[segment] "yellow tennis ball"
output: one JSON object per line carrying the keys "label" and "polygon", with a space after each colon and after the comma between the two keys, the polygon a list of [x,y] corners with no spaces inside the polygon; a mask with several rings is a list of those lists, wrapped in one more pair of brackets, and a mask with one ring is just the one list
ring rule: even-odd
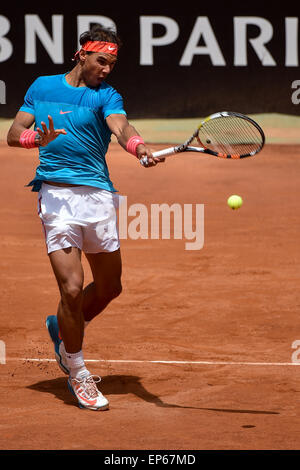
{"label": "yellow tennis ball", "polygon": [[240,208],[243,203],[243,201],[241,197],[237,195],[232,195],[228,198],[227,202],[228,206],[232,209],[235,210],[239,208]]}

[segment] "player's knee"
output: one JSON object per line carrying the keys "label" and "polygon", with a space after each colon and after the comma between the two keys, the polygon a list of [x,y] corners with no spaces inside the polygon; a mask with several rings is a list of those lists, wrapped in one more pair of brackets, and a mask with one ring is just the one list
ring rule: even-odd
{"label": "player's knee", "polygon": [[81,281],[80,280],[76,281],[73,281],[75,280],[63,283],[60,287],[62,302],[66,303],[70,306],[72,307],[78,305],[82,298],[83,286]]}

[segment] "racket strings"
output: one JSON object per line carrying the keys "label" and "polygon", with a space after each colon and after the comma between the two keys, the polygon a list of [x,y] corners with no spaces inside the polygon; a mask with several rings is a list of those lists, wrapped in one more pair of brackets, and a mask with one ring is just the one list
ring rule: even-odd
{"label": "racket strings", "polygon": [[258,131],[256,132],[256,128],[243,119],[239,119],[230,117],[223,119],[215,119],[208,123],[210,128],[205,143],[213,150],[217,151],[218,153],[231,154],[241,154],[250,153],[257,150],[257,148],[261,143],[261,138]]}
{"label": "racket strings", "polygon": [[233,150],[237,150],[241,145],[243,150],[247,145],[252,151],[252,146],[256,147],[257,144],[260,143],[260,135],[258,138],[258,133],[252,124],[245,120],[234,117],[228,117],[220,119],[216,119],[210,123],[214,126],[214,131],[217,145],[218,143],[223,148],[227,147]]}
{"label": "racket strings", "polygon": [[214,141],[210,141],[218,152],[232,154],[239,154],[250,153],[256,150],[258,145],[260,147],[261,139],[259,133],[254,131],[254,126],[243,119],[239,119],[230,117],[223,119],[216,119],[212,121],[213,127],[211,130],[214,136]]}
{"label": "racket strings", "polygon": [[263,144],[263,139],[259,130],[251,121],[235,116],[222,116],[205,122],[200,128],[199,130],[197,139],[200,145],[219,154],[230,155],[246,155],[253,154],[260,150]]}

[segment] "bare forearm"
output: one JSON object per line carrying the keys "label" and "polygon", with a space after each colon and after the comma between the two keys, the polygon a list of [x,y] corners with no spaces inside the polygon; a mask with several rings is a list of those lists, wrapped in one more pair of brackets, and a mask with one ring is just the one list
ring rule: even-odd
{"label": "bare forearm", "polygon": [[[146,145],[136,129],[129,123],[124,115],[118,114],[114,114],[107,117],[106,121],[111,131],[116,137],[121,147],[125,150],[133,155],[140,160],[143,158],[147,158],[147,167],[156,165],[161,160],[153,158],[150,148]],[[137,138],[128,143],[132,139],[130,138],[137,136]]]}
{"label": "bare forearm", "polygon": [[14,123],[9,130],[8,134],[7,135],[7,142],[9,146],[18,147],[22,147],[22,146],[20,142],[20,137],[23,131],[26,130],[26,127],[18,123]]}
{"label": "bare forearm", "polygon": [[119,134],[117,136],[118,143],[126,150],[127,150],[127,143],[130,138],[139,134],[135,128],[132,125],[128,124],[129,125],[121,129]]}
{"label": "bare forearm", "polygon": [[9,146],[22,147],[20,140],[21,135],[26,129],[30,129],[34,122],[34,116],[30,113],[19,111],[16,116],[11,126],[7,135],[7,142]]}

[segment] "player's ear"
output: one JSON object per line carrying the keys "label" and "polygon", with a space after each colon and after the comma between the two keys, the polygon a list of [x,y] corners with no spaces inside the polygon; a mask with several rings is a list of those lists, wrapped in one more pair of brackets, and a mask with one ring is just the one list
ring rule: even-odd
{"label": "player's ear", "polygon": [[86,60],[87,55],[85,50],[81,49],[79,52],[79,58],[80,62],[85,62]]}

